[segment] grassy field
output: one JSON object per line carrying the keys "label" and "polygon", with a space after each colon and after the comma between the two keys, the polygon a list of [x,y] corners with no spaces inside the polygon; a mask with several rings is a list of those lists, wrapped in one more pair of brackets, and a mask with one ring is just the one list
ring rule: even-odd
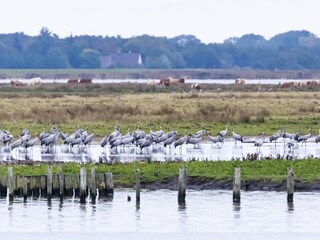
{"label": "grassy field", "polygon": [[[241,167],[241,177],[242,181],[257,181],[266,180],[274,182],[279,182],[287,179],[287,167],[292,167],[295,175],[295,179],[304,182],[310,182],[320,180],[320,164],[319,160],[311,159],[306,160],[299,160],[295,161],[281,160],[245,161],[207,161],[199,162],[195,161],[187,162],[154,162],[148,163],[142,162],[124,163],[116,163],[111,165],[101,164],[85,164],[88,174],[93,166],[96,168],[96,172],[112,172],[114,176],[114,181],[117,186],[133,186],[135,182],[135,170],[140,168],[141,174],[141,179],[142,183],[151,183],[164,181],[176,178],[181,167],[186,167],[188,172],[188,176],[195,177],[199,179],[216,181],[223,180],[232,180],[234,175],[234,167]],[[17,165],[13,165],[13,173],[22,176],[46,175],[48,170],[48,164],[38,164],[26,165],[21,164]],[[81,164],[73,163],[66,163],[64,164],[53,164],[53,174],[58,174],[59,170],[59,166],[62,166],[64,174],[79,174]],[[0,165],[0,176],[7,175],[7,165]]]}
{"label": "grassy field", "polygon": [[[42,86],[36,88],[15,88],[7,86],[0,87],[0,121],[4,129],[9,129],[16,137],[23,128],[28,127],[32,133],[41,132],[43,126],[47,131],[55,124],[63,131],[69,132],[76,126],[91,129],[99,136],[112,132],[115,125],[119,125],[125,134],[129,128],[133,131],[139,123],[143,130],[149,131],[149,126],[155,131],[161,126],[165,129],[174,129],[183,135],[186,129],[190,134],[205,126],[209,133],[214,134],[228,126],[230,130],[234,128],[236,132],[246,135],[256,135],[264,131],[268,136],[281,128],[286,127],[288,132],[296,132],[300,127],[302,134],[307,133],[310,127],[315,135],[320,127],[320,93],[308,91],[260,91],[237,89],[226,89],[218,91],[212,86],[201,93],[194,93],[175,88],[171,89],[147,86],[146,84],[126,85],[109,84],[73,87],[66,84]],[[125,93],[121,91],[125,87]]]}
{"label": "grassy field", "polygon": [[263,70],[241,69],[0,69],[0,79],[9,78],[29,78],[36,77],[56,79],[63,78],[67,79],[70,78],[87,78],[110,79],[158,79],[164,77],[172,77],[176,78],[181,77],[186,77],[189,79],[234,79],[240,77],[248,79],[320,79],[320,70],[287,70],[277,71]]}

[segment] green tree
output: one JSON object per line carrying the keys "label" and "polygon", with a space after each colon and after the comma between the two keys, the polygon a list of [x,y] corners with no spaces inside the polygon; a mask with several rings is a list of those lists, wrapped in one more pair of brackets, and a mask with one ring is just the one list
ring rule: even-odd
{"label": "green tree", "polygon": [[100,66],[100,54],[98,51],[91,49],[84,49],[78,57],[79,67],[82,68],[99,68]]}
{"label": "green tree", "polygon": [[60,68],[70,68],[70,65],[66,56],[59,48],[51,48],[48,50],[47,57],[47,68],[53,69]]}

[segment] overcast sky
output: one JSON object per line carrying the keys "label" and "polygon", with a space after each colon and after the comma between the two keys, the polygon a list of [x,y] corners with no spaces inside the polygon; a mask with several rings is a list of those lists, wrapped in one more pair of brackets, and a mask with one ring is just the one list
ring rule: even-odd
{"label": "overcast sky", "polygon": [[33,36],[38,35],[41,28],[46,27],[61,38],[73,35],[91,35],[131,37],[146,34],[154,36],[161,36],[172,37],[183,34],[190,34],[195,36],[205,43],[218,43],[230,37],[240,37],[245,34],[252,33],[261,35],[268,39],[279,33],[295,30],[307,30],[320,37],[320,0],[6,0],[1,3],[0,26],[0,33],[8,33],[21,32]]}

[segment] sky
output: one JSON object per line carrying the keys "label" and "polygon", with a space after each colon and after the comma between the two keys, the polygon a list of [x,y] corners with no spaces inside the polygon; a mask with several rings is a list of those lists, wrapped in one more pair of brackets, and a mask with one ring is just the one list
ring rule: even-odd
{"label": "sky", "polygon": [[46,27],[53,33],[62,38],[72,35],[120,36],[126,38],[146,34],[154,36],[173,37],[184,34],[193,35],[205,43],[221,43],[226,39],[232,37],[240,37],[246,34],[257,34],[269,39],[278,34],[293,30],[307,30],[320,37],[320,0],[314,0],[53,0],[6,0],[1,3],[0,26],[0,33],[8,33],[23,32],[28,35],[33,36],[38,35],[42,27]]}

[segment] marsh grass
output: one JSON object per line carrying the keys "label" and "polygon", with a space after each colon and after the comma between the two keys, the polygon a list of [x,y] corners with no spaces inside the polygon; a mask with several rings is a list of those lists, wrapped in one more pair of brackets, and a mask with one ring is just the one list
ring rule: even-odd
{"label": "marsh grass", "polygon": [[[293,161],[287,160],[266,160],[244,161],[206,161],[200,162],[196,161],[180,162],[138,162],[124,163],[102,164],[86,164],[87,173],[90,172],[91,167],[95,167],[97,173],[102,172],[112,172],[114,177],[115,184],[118,186],[134,186],[135,180],[134,174],[136,169],[140,169],[141,173],[141,179],[142,183],[152,183],[158,181],[170,180],[178,177],[178,172],[181,167],[186,167],[188,170],[188,176],[195,177],[206,181],[225,180],[232,181],[235,167],[241,167],[241,181],[254,180],[266,180],[276,182],[285,181],[287,176],[287,168],[292,167],[295,174],[295,181],[311,182],[320,180],[320,163],[319,159],[306,159]],[[14,174],[23,176],[46,175],[48,170],[48,164],[30,163],[31,165],[20,164],[12,165]],[[79,174],[81,164],[75,163],[60,163],[58,164],[53,164],[53,174],[58,174],[60,165],[65,174]],[[3,163],[0,167],[0,175],[7,175],[7,165]]]}
{"label": "marsh grass", "polygon": [[[13,130],[16,136],[24,127],[28,127],[38,132],[42,131],[42,126],[49,128],[54,124],[58,125],[64,130],[73,129],[75,125],[91,127],[97,134],[102,135],[113,130],[115,124],[121,125],[122,129],[135,129],[138,123],[145,130],[149,130],[149,124],[154,130],[161,126],[166,126],[171,129],[176,129],[182,135],[185,129],[192,133],[205,125],[209,132],[216,133],[227,125],[237,128],[238,132],[245,135],[254,135],[263,131],[271,135],[279,126],[286,127],[288,131],[296,131],[300,126],[302,130],[312,128],[317,134],[320,120],[320,93],[316,92],[226,92],[207,91],[201,93],[183,92],[129,93],[124,94],[120,92],[103,92],[100,88],[105,90],[107,86],[90,86],[90,90],[87,90],[88,86],[79,86],[75,93],[81,89],[81,94],[70,94],[62,91],[73,91],[71,86],[65,86],[61,88],[53,85],[44,87],[46,90],[42,92],[36,89],[17,92],[0,92],[0,121],[6,129]],[[129,88],[133,86],[129,85],[124,85]],[[94,92],[97,88],[100,92]]]}

